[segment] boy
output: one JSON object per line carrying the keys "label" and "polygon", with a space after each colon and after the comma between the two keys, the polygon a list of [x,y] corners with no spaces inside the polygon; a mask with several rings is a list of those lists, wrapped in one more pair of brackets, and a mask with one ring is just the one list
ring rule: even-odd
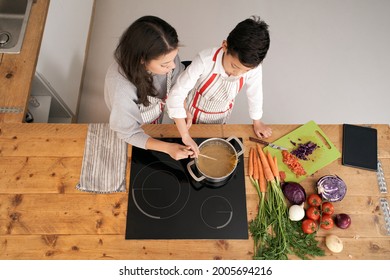
{"label": "boy", "polygon": [[239,23],[231,32],[220,48],[216,48],[205,50],[199,53],[188,67],[179,77],[172,89],[167,100],[169,116],[174,119],[184,144],[191,147],[197,157],[199,151],[197,146],[187,131],[192,123],[185,120],[191,117],[194,124],[201,124],[226,123],[233,109],[235,98],[245,84],[249,108],[249,114],[253,122],[254,131],[256,136],[263,138],[271,137],[272,129],[261,122],[263,97],[262,88],[262,69],[261,64],[267,53],[270,43],[268,25],[257,17],[252,17]]}

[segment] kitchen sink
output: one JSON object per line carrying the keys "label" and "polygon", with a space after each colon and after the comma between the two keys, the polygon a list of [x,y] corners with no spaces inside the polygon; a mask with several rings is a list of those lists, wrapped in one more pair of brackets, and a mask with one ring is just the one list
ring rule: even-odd
{"label": "kitchen sink", "polygon": [[0,53],[20,53],[23,42],[27,24],[29,18],[32,5],[35,0],[0,0]]}

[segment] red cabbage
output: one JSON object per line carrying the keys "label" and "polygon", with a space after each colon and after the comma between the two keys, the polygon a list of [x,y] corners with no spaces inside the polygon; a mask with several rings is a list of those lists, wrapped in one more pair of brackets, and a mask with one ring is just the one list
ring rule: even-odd
{"label": "red cabbage", "polygon": [[306,201],[306,193],[304,189],[299,183],[293,182],[285,182],[283,185],[282,189],[283,193],[287,199],[291,204],[295,204],[299,205]]}
{"label": "red cabbage", "polygon": [[328,201],[333,202],[341,201],[344,197],[346,194],[347,188],[345,183],[342,179],[335,175],[328,175],[321,177],[317,182],[317,192],[321,195],[323,199]]}
{"label": "red cabbage", "polygon": [[308,160],[308,156],[312,154],[316,148],[318,148],[317,144],[310,141],[304,144],[300,144],[299,143],[298,148],[294,149],[291,153],[301,160]]}

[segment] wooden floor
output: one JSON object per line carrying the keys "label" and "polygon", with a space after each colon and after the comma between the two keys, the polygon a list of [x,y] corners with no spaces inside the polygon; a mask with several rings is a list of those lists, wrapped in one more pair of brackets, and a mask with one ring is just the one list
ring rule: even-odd
{"label": "wooden floor", "polygon": [[[245,240],[124,240],[128,193],[96,194],[81,192],[74,188],[79,179],[87,129],[87,125],[79,124],[10,124],[0,123],[0,259],[153,259],[251,259],[253,254],[253,240]],[[313,193],[316,180],[323,175],[336,174],[345,180],[348,187],[347,195],[343,201],[335,203],[336,212],[351,214],[352,226],[346,230],[335,228],[330,231],[319,230],[318,237],[324,249],[324,236],[330,233],[338,235],[344,241],[344,250],[336,255],[326,249],[326,256],[318,259],[342,259],[346,260],[363,259],[390,259],[390,236],[386,234],[383,215],[379,206],[379,197],[385,197],[390,201],[390,194],[380,194],[375,172],[342,166],[340,158],[308,178],[302,183],[308,194]],[[249,148],[255,144],[247,139],[253,134],[251,125],[198,125],[191,128],[192,137],[227,137],[233,135],[243,138],[246,149],[245,156],[246,167]],[[378,155],[384,169],[386,182],[390,186],[390,129],[388,125],[374,125],[378,130]],[[177,130],[173,125],[147,125],[146,130],[155,137],[178,137]],[[248,221],[255,217],[258,200],[250,181],[246,178]],[[341,152],[342,127],[338,125],[320,125],[325,133]],[[295,129],[299,125],[274,125],[272,141]],[[128,183],[131,152],[129,148],[127,177]]]}

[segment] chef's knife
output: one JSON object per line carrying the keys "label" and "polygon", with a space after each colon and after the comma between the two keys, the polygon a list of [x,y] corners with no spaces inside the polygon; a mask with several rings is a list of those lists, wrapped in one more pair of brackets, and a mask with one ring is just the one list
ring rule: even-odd
{"label": "chef's knife", "polygon": [[273,143],[268,142],[257,138],[251,137],[249,137],[249,140],[255,142],[260,143],[275,149],[284,150],[288,151],[288,149],[280,146]]}

